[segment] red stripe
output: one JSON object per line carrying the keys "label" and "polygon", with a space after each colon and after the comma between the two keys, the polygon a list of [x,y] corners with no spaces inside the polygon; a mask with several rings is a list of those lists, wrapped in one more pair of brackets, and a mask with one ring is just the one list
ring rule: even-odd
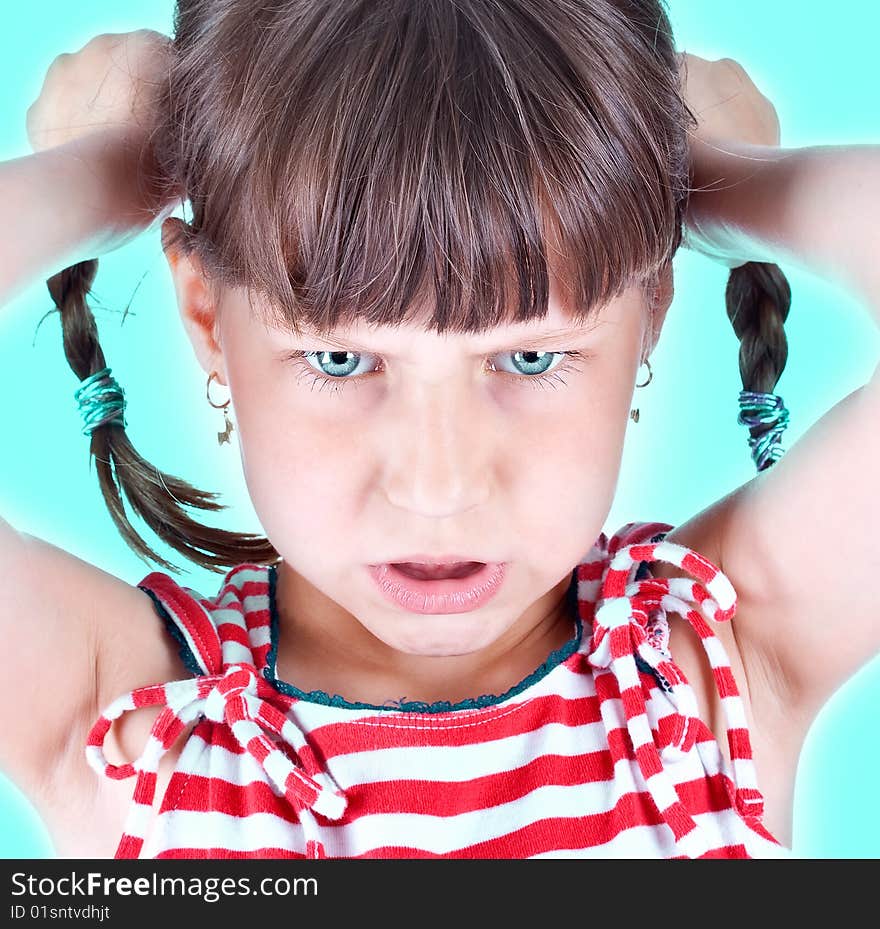
{"label": "red stripe", "polygon": [[[490,809],[517,800],[546,785],[575,786],[581,783],[606,781],[611,792],[611,762],[606,752],[579,757],[545,756],[515,770],[513,779],[508,771],[462,782],[407,780],[403,779],[362,784],[347,790],[348,805],[341,819],[334,821],[334,829],[348,825],[369,814],[426,814],[439,817],[448,817]],[[284,798],[279,797],[268,783],[256,781],[243,786],[235,785],[221,778],[174,772],[165,794],[174,797],[174,809],[203,813],[217,811],[229,816],[241,818],[253,813],[270,812],[291,823],[299,821],[295,810]],[[722,773],[715,776],[674,785],[680,801],[692,816],[731,809],[730,782]],[[617,821],[614,835],[632,825],[660,823],[656,806],[648,790],[626,795],[655,812],[649,819],[638,823],[617,819],[618,805],[605,812],[592,814],[585,819]],[[163,800],[162,811],[168,808]]]}
{"label": "red stripe", "polygon": [[306,857],[303,853],[278,848],[268,847],[242,852],[237,852],[215,847],[210,849],[192,848],[176,848],[162,851],[155,856],[158,859],[226,859],[267,858],[302,859]]}
{"label": "red stripe", "polygon": [[662,765],[659,759],[656,744],[652,743],[638,747],[635,752],[637,760],[645,778],[647,779],[662,772]]}
{"label": "red stripe", "polygon": [[271,749],[266,743],[265,736],[257,735],[248,740],[246,747],[249,753],[255,757],[261,764],[269,754]]}
{"label": "red stripe", "polygon": [[704,583],[711,583],[717,573],[716,569],[700,556],[696,553],[689,551],[682,557],[681,567],[688,573],[698,578]]}
{"label": "red stripe", "polygon": [[130,692],[135,709],[149,706],[153,706],[159,703],[167,703],[167,697],[164,684],[159,684],[155,685],[148,685]]}
{"label": "red stripe", "polygon": [[86,744],[89,746],[102,746],[107,734],[113,722],[102,714],[93,725],[88,735]]}
{"label": "red stripe", "polygon": [[222,641],[235,641],[247,649],[250,649],[250,642],[247,630],[243,626],[236,622],[227,620],[217,625],[218,632]]}
{"label": "red stripe", "polygon": [[744,845],[740,844],[729,846],[725,846],[719,849],[713,849],[699,856],[700,859],[745,859],[749,858]]}
{"label": "red stripe", "polygon": [[747,729],[737,728],[728,728],[728,742],[732,759],[751,760],[752,756],[749,735]]}
{"label": "red stripe", "polygon": [[133,776],[135,773],[135,769],[133,763],[129,762],[121,765],[108,764],[104,770],[104,775],[109,778],[115,780],[123,780]]}
{"label": "red stripe", "polygon": [[125,834],[123,834],[114,857],[117,858],[138,858],[143,845],[143,839],[139,837],[135,837]]}
{"label": "red stripe", "polygon": [[267,657],[270,650],[270,643],[266,643],[265,645],[253,646],[251,647],[254,660],[254,664],[258,671],[262,671],[265,667],[267,663]]}
{"label": "red stripe", "polygon": [[734,696],[738,696],[739,692],[731,668],[727,665],[712,669],[715,678],[719,693],[722,698]]}
{"label": "red stripe", "polygon": [[378,712],[362,718],[318,727],[309,733],[309,740],[327,757],[374,748],[405,748],[436,745],[454,747],[470,745],[532,733],[548,723],[572,727],[602,722],[598,699],[594,695],[569,699],[554,694],[535,698],[523,703],[515,703],[474,712],[466,711],[440,715],[421,713]]}
{"label": "red stripe", "polygon": [[133,802],[137,802],[142,804],[151,803],[155,793],[157,777],[156,772],[141,771],[138,776],[133,795]]}
{"label": "red stripe", "polygon": [[601,579],[604,568],[604,564],[602,560],[598,560],[577,565],[576,569],[578,581],[595,581]]}
{"label": "red stripe", "polygon": [[[168,721],[167,726],[161,736],[161,744],[167,749],[176,741],[186,725],[174,712],[167,708],[163,712],[163,716],[167,713],[173,717]],[[159,731],[157,722],[157,731]]]}

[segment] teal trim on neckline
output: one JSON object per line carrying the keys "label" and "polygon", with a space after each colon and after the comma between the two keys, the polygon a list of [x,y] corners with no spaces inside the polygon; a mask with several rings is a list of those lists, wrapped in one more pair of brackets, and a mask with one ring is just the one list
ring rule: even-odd
{"label": "teal trim on neckline", "polygon": [[539,681],[578,650],[581,642],[583,625],[577,609],[577,586],[576,571],[573,572],[568,598],[575,606],[574,610],[576,630],[572,638],[550,654],[540,667],[501,695],[487,694],[453,703],[446,701],[425,702],[400,700],[379,705],[362,702],[351,702],[337,694],[332,696],[321,690],[306,692],[276,677],[275,672],[279,639],[279,619],[275,595],[277,569],[276,565],[268,565],[270,624],[270,647],[263,672],[264,678],[281,693],[306,701],[339,708],[384,711],[400,711],[432,714],[471,709],[478,709],[492,706],[520,693]]}

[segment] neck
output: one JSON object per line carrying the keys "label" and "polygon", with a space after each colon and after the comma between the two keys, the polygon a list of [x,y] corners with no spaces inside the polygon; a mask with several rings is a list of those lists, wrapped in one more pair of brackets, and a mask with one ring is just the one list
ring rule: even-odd
{"label": "neck", "polygon": [[277,566],[275,602],[279,623],[279,637],[276,676],[303,691],[318,690],[356,702],[381,705],[390,701],[457,702],[485,694],[501,695],[537,669],[555,651],[572,638],[576,627],[567,602],[569,576],[530,606],[499,640],[476,652],[454,656],[409,655],[392,648],[372,634],[352,614],[327,597],[283,561]]}

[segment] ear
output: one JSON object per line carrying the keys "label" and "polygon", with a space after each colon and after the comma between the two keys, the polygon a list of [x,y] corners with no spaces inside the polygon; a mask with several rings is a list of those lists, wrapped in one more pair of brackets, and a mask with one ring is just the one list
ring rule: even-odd
{"label": "ear", "polygon": [[674,296],[674,281],[672,263],[668,262],[660,271],[652,290],[648,315],[648,320],[643,341],[642,361],[649,358],[656,346],[670,305]]}
{"label": "ear", "polygon": [[177,217],[169,217],[163,221],[161,229],[163,249],[171,271],[182,321],[191,342],[198,361],[207,374],[216,371],[218,381],[225,386],[227,382],[223,352],[220,340],[219,309],[211,294],[206,275],[197,256],[183,247],[185,223]]}

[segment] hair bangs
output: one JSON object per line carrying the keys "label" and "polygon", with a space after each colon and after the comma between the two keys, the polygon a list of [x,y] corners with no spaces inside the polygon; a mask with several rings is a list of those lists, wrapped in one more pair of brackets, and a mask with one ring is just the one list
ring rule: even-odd
{"label": "hair bangs", "polygon": [[205,101],[191,103],[185,112],[204,113],[209,97],[215,116],[212,127],[191,119],[188,185],[197,233],[192,240],[216,284],[243,287],[257,300],[259,315],[294,331],[302,324],[323,332],[359,319],[377,327],[416,320],[440,332],[473,332],[546,316],[552,276],[566,297],[564,309],[580,322],[635,282],[650,279],[678,245],[676,216],[682,192],[681,157],[674,159],[668,112],[655,112],[658,91],[633,99],[632,80],[670,82],[661,61],[650,79],[641,67],[608,69],[609,43],[622,45],[615,59],[632,58],[633,25],[610,5],[568,4],[375,0],[342,4],[291,3],[257,12],[265,27],[251,32],[263,39],[223,68],[178,75],[192,95],[200,84]]}

